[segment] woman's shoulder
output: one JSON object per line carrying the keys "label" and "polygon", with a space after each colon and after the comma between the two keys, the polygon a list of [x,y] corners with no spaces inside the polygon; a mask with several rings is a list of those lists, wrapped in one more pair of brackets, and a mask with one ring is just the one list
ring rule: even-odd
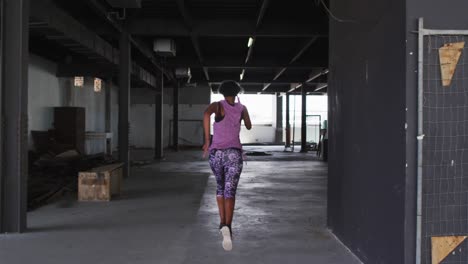
{"label": "woman's shoulder", "polygon": [[214,102],[212,103],[207,107],[206,112],[215,113],[220,107],[221,105],[221,107],[223,106],[219,103],[221,102]]}

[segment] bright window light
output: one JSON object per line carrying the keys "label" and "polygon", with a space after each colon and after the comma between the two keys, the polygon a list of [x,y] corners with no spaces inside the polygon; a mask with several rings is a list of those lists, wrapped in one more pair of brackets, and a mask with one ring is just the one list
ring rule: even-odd
{"label": "bright window light", "polygon": [[252,37],[249,37],[248,41],[248,45],[246,45],[250,48],[253,44],[254,40]]}
{"label": "bright window light", "polygon": [[[239,96],[241,103],[245,105],[248,109],[252,122],[256,126],[263,126],[267,125],[271,127],[271,125],[273,122],[274,110],[276,106],[275,101],[273,95],[269,95],[261,94],[263,95],[251,94],[240,94]],[[217,102],[225,99],[222,94],[211,94],[211,102]],[[214,120],[214,114],[213,117],[213,122]]]}
{"label": "bright window light", "polygon": [[95,78],[94,81],[94,91],[97,92],[101,92],[102,86],[102,80],[98,78]]}
{"label": "bright window light", "polygon": [[76,76],[75,78],[74,76],[74,86],[77,87],[83,87],[84,85],[84,77],[80,76]]}

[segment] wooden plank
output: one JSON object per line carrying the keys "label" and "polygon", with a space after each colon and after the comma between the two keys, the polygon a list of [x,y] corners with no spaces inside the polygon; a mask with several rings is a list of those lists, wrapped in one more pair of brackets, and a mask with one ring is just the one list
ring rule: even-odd
{"label": "wooden plank", "polygon": [[442,237],[433,237],[431,238],[432,246],[432,264],[439,264],[454,250],[463,242],[466,240],[467,236],[446,236]]}
{"label": "wooden plank", "polygon": [[123,166],[123,163],[113,163],[115,164],[106,165],[94,168],[89,171],[91,172],[101,172],[112,171],[119,168]]}
{"label": "wooden plank", "polygon": [[455,43],[449,43],[445,45],[439,49],[440,67],[441,67],[442,83],[444,87],[450,86],[459,60],[465,45],[465,42],[459,42]]}

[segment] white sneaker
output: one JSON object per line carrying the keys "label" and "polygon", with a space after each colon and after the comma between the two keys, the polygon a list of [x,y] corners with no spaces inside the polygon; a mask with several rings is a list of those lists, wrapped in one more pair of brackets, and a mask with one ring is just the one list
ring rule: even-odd
{"label": "white sneaker", "polygon": [[225,226],[221,228],[220,231],[223,237],[223,240],[222,245],[225,251],[231,251],[232,249],[232,241],[230,232],[229,227]]}

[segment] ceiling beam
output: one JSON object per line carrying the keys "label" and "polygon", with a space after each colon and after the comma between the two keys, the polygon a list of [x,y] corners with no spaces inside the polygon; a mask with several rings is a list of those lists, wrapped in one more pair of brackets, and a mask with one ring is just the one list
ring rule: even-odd
{"label": "ceiling beam", "polygon": [[186,27],[185,23],[178,20],[172,19],[143,18],[137,19],[129,20],[127,26],[130,33],[134,35],[149,36],[155,36],[190,37],[193,32],[200,37],[251,37],[254,35],[258,37],[270,37],[287,38],[292,37],[305,38],[309,38],[317,36],[322,37],[328,37],[328,32],[321,23],[309,24],[276,22],[272,22],[267,24],[263,23],[261,27],[256,31],[257,20],[249,20],[234,19],[214,20],[197,20],[191,31]]}
{"label": "ceiling beam", "polygon": [[132,37],[132,33],[122,25],[120,21],[115,20],[112,16],[109,16],[109,11],[106,7],[96,0],[86,0],[85,3],[87,3],[95,13],[103,17],[119,32],[127,32],[130,36],[130,40],[133,46],[145,57],[146,57],[150,64],[151,64],[159,70],[169,79],[173,79],[175,77],[171,73],[166,71],[154,54],[151,48],[148,47],[142,43],[136,40]]}
{"label": "ceiling beam", "polygon": [[87,64],[77,63],[72,64],[59,64],[57,68],[56,77],[72,77],[77,76],[94,77],[98,77],[104,79],[112,78],[118,75],[118,68],[116,65],[106,64],[93,64],[85,63]]}
{"label": "ceiling beam", "polygon": [[316,89],[313,91],[316,92],[320,91],[328,87],[328,83],[323,83],[318,85],[317,85]]}
{"label": "ceiling beam", "polygon": [[[304,81],[304,80],[305,79],[299,76],[293,77],[284,77],[279,80],[275,81],[271,81],[271,76],[263,74],[264,75],[260,75],[256,74],[258,75],[251,75],[247,76],[241,81],[238,83],[256,83],[263,84],[263,85],[268,83],[277,84],[302,83]],[[224,74],[218,73],[220,74],[212,74],[210,81],[210,83],[221,83],[222,81],[229,80],[233,80],[236,75],[234,74]],[[206,80],[201,80],[196,78],[192,78],[191,82],[202,82]]]}
{"label": "ceiling beam", "polygon": [[[185,0],[177,0],[177,5],[184,21],[186,28],[189,30],[192,44],[194,48],[199,61],[202,66],[204,63],[204,57],[203,57],[200,45],[197,34],[194,31],[194,25],[193,20],[186,6]],[[206,79],[208,82],[210,79],[208,69],[209,68],[203,67],[203,71]]]}
{"label": "ceiling beam", "polygon": [[[308,85],[313,81],[319,78],[319,77],[327,75],[329,71],[328,69],[323,69],[317,70],[319,69],[314,69],[309,75],[308,79],[303,83],[298,83],[298,84],[293,86],[288,92],[292,92],[300,88],[304,85]],[[328,87],[326,86],[322,88],[321,89]]]}
{"label": "ceiling beam", "polygon": [[[244,85],[255,85],[263,87],[265,83],[261,79],[257,81],[258,80],[254,80],[250,79],[250,80],[239,82],[239,84]],[[289,81],[292,80],[291,78],[290,80],[282,81],[276,81],[272,82],[272,85],[286,85],[289,87],[291,82]],[[216,81],[213,81],[208,84],[214,85],[218,85],[222,83],[221,78],[217,78]],[[298,79],[294,79],[295,80],[297,80]],[[197,81],[192,81],[195,82]]]}
{"label": "ceiling beam", "polygon": [[246,65],[248,63],[252,55],[256,40],[256,34],[262,23],[263,18],[265,14],[267,8],[269,4],[269,0],[263,0],[262,5],[259,11],[259,13],[257,17],[257,22],[255,27],[254,34],[250,37],[248,38],[252,38],[252,42],[250,44],[245,61]]}
{"label": "ceiling beam", "polygon": [[[290,61],[289,64],[290,65],[294,63],[308,50],[310,46],[316,42],[318,38],[319,37],[315,36],[306,41],[305,45],[302,46],[300,50],[296,53]],[[289,67],[285,67],[282,69],[274,76],[273,81],[277,80],[287,69]],[[266,84],[263,89],[262,91],[264,91],[268,89],[270,85],[271,84]]]}
{"label": "ceiling beam", "polygon": [[38,32],[45,38],[49,40],[54,41],[60,44],[75,52],[84,54],[91,53],[96,56],[97,55],[111,62],[117,62],[119,57],[119,52],[113,48],[110,44],[96,34],[86,28],[76,20],[67,14],[62,10],[53,5],[47,1],[41,0],[31,1],[31,6],[30,17],[33,22],[30,26],[31,31]]}
{"label": "ceiling beam", "polygon": [[[324,76],[328,74],[328,69],[324,69],[318,70],[320,69],[315,69],[309,74],[309,78],[304,82],[302,83],[298,83],[295,85],[291,84],[292,87],[291,88],[288,92],[293,92],[298,89],[305,85],[310,85],[312,81],[316,80],[322,76]],[[329,86],[327,85],[323,87],[316,87],[315,86],[314,91],[317,91],[327,87]],[[319,83],[323,86],[324,83]]]}
{"label": "ceiling beam", "polygon": [[[286,93],[288,92],[290,88],[290,84],[288,83],[286,84],[276,84],[272,85],[270,89],[266,92],[271,93]],[[245,93],[257,93],[262,91],[263,84],[248,84],[242,83],[241,85],[243,88]],[[311,83],[306,86],[306,92],[308,93],[312,93],[316,92],[323,93],[323,89],[327,84],[326,83],[322,83],[316,82],[318,83]],[[212,87],[213,91],[217,90],[219,86],[219,84],[213,84]],[[299,90],[295,91],[290,92],[293,94],[300,94]],[[321,90],[317,90],[317,87],[322,87]]]}
{"label": "ceiling beam", "polygon": [[318,38],[316,35],[315,37],[313,37],[305,43],[305,44],[297,53],[291,60],[290,63],[291,64],[295,62],[308,50],[310,46],[316,42]]}
{"label": "ceiling beam", "polygon": [[[58,77],[71,77],[78,76],[93,77],[97,77],[102,79],[106,79],[110,78],[117,77],[119,72],[118,65],[109,63],[75,63],[67,64],[63,63],[58,65],[56,75]],[[157,87],[155,76],[150,73],[139,66],[133,61],[131,68],[131,76],[134,81],[141,81],[141,83],[154,89],[158,88]]]}
{"label": "ceiling beam", "polygon": [[244,63],[243,60],[235,57],[211,58],[204,58],[204,63],[202,66],[197,58],[178,57],[172,58],[168,58],[166,65],[170,67],[182,67],[201,68],[205,67],[210,68],[234,68],[247,68],[245,69],[253,68],[264,69],[283,68],[288,67],[288,69],[305,69],[322,68],[326,67],[327,63],[325,58],[318,60],[312,64],[297,63],[290,64],[286,61],[279,60],[271,56],[269,57],[257,58],[247,64]]}
{"label": "ceiling beam", "polygon": [[257,17],[256,29],[257,31],[260,27],[262,23],[265,13],[266,10],[269,5],[270,0],[263,0],[261,8]]}
{"label": "ceiling beam", "polygon": [[[44,0],[36,0],[31,2],[30,20],[34,22],[30,26],[31,31],[39,32],[45,38],[55,42],[69,50],[72,53],[76,53],[82,55],[95,64],[102,61],[106,64],[115,66],[119,64],[119,51],[113,48],[109,43],[87,28],[64,11],[54,5],[50,1]],[[132,68],[134,71],[134,76],[144,83],[151,86],[155,86],[154,76],[139,66],[134,62]],[[107,70],[102,70],[98,73],[103,76],[108,74]]]}

